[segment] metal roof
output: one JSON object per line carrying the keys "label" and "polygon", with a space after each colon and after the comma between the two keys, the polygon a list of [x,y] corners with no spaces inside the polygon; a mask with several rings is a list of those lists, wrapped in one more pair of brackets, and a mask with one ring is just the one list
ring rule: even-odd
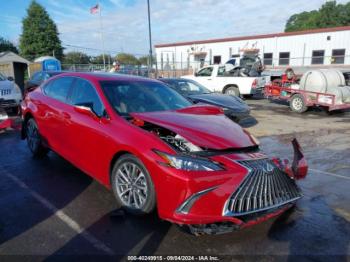
{"label": "metal roof", "polygon": [[332,32],[345,31],[350,30],[350,26],[344,26],[340,27],[324,28],[308,30],[291,32],[276,33],[268,34],[257,35],[247,36],[236,37],[224,38],[212,39],[195,41],[179,42],[173,43],[159,44],[155,45],[156,48],[167,47],[182,46],[186,45],[203,44],[234,41],[249,40],[259,39],[266,38],[270,38],[288,36],[302,35],[309,34],[323,33]]}
{"label": "metal roof", "polygon": [[21,63],[30,64],[31,62],[20,56],[10,51],[6,51],[4,52],[0,52],[0,63],[9,63],[16,62]]}

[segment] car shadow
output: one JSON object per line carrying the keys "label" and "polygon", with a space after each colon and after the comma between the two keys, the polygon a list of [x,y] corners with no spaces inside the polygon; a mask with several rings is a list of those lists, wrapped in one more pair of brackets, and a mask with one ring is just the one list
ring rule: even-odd
{"label": "car shadow", "polygon": [[154,255],[171,226],[171,223],[160,220],[156,212],[148,215],[142,216],[129,215],[121,210],[117,209],[105,215],[92,225],[84,230],[101,241],[113,251],[114,255],[108,254],[94,247],[89,247],[89,250],[82,251],[83,246],[81,243],[81,234],[75,237],[64,246],[49,257],[48,258],[48,262],[52,258],[68,256],[71,258],[75,256],[80,256],[84,254],[89,257],[94,256],[98,257],[104,261],[109,260],[119,260],[129,255],[136,256]]}

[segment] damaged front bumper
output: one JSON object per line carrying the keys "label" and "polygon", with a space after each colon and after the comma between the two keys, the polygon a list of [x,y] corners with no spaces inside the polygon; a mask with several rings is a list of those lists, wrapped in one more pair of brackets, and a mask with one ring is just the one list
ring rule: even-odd
{"label": "damaged front bumper", "polygon": [[[271,160],[258,154],[246,154],[217,156],[217,161],[225,159],[227,165],[232,164],[234,168],[229,168],[228,172],[232,172],[227,176],[224,174],[219,175],[217,179],[221,176],[221,181],[216,179],[212,177],[211,182],[206,184],[203,190],[198,190],[187,197],[177,206],[176,210],[168,220],[177,224],[196,235],[203,234],[217,234],[229,232],[265,221],[282,213],[294,205],[297,200],[302,197],[302,193],[296,184],[294,180],[306,177],[307,169],[307,165],[303,154],[297,141],[293,139],[294,157],[293,163],[290,167],[288,162],[276,158]],[[203,184],[204,180],[202,176],[192,180],[189,184]],[[235,175],[231,176],[234,169]]]}

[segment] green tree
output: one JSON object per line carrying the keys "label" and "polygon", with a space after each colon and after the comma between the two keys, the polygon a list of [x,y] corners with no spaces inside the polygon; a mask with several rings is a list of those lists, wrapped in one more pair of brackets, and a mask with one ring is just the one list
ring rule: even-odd
{"label": "green tree", "polygon": [[[91,58],[91,62],[95,64],[103,64],[103,54],[101,54],[97,56]],[[105,63],[107,64],[111,63],[111,65],[114,61],[110,54],[105,54]]]}
{"label": "green tree", "polygon": [[2,37],[0,37],[0,52],[9,51],[11,51],[15,53],[18,53],[18,49],[14,45],[13,43],[7,40]]}
{"label": "green tree", "polygon": [[63,58],[63,63],[66,64],[89,64],[90,62],[90,57],[86,54],[82,52],[73,51],[65,54]]}
{"label": "green tree", "polygon": [[[150,56],[147,55],[139,57],[139,59],[138,59],[140,64],[143,65],[148,65],[149,61],[149,57]],[[157,57],[153,56],[152,61],[153,64],[155,64],[156,60],[156,58]]]}
{"label": "green tree", "polygon": [[140,65],[140,63],[139,61],[134,55],[125,53],[119,53],[115,58],[115,60],[119,62],[120,64],[135,65]]}
{"label": "green tree", "polygon": [[30,60],[32,60],[38,57],[48,55],[54,55],[56,58],[61,59],[63,54],[63,50],[56,25],[50,17],[45,9],[39,4],[34,0],[33,0],[29,6],[27,10],[27,16],[23,19],[22,24],[22,34],[20,37],[20,51],[23,56]]}
{"label": "green tree", "polygon": [[288,20],[285,27],[285,32],[290,32],[321,28],[344,26],[350,25],[350,1],[346,4],[337,4],[336,1],[329,1],[323,4],[319,10],[315,10],[308,12],[304,12],[297,14],[292,15]]}

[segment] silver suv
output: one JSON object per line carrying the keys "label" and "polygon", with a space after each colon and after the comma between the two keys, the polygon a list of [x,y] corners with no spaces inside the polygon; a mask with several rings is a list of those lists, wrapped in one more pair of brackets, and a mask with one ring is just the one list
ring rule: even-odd
{"label": "silver suv", "polygon": [[16,83],[14,82],[12,77],[7,77],[0,73],[0,108],[12,113],[16,112],[17,114],[19,106],[22,100],[22,93],[20,89]]}

